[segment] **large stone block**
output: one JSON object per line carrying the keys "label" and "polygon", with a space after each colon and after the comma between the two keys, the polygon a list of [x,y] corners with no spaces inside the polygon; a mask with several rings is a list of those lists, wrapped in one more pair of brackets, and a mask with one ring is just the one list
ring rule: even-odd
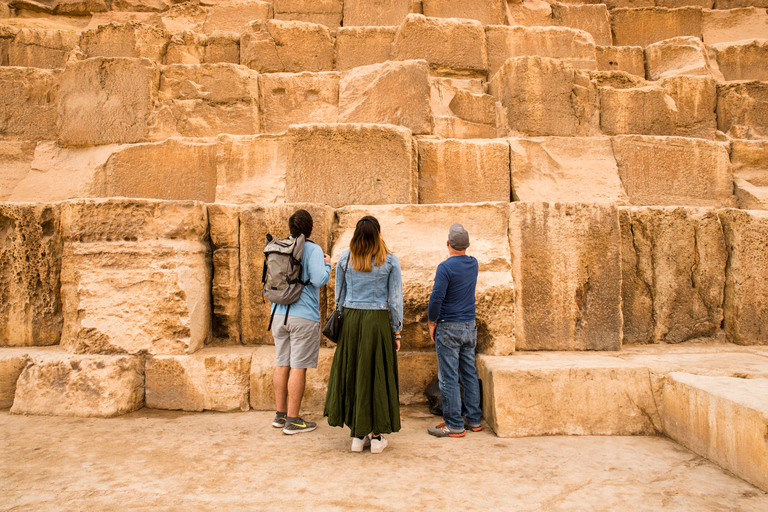
{"label": "large stone block", "polygon": [[166,64],[191,64],[214,63],[225,63],[240,64],[240,33],[217,31],[208,35],[188,31],[184,31],[172,36],[168,45],[164,62]]}
{"label": "large stone block", "polygon": [[371,26],[391,26],[400,25],[408,14],[411,12],[411,0],[344,0],[343,11],[343,18],[345,27]]}
{"label": "large stone block", "polygon": [[280,20],[291,20],[315,23],[323,25],[333,29],[340,26],[342,21],[343,7],[343,0],[273,0],[274,8],[274,18]]}
{"label": "large stone block", "polygon": [[151,61],[144,59],[98,57],[68,64],[61,78],[60,99],[58,105],[58,128],[59,142],[64,145],[78,146],[117,143],[131,143],[144,141],[147,137],[149,117],[156,101],[160,74],[158,69]]}
{"label": "large stone block", "polygon": [[493,76],[510,58],[532,56],[536,56],[557,59],[578,69],[596,70],[597,66],[595,44],[590,34],[583,31],[564,27],[551,27],[494,26],[486,28],[488,51],[489,76]]}
{"label": "large stone block", "polygon": [[554,25],[568,27],[584,31],[592,35],[595,44],[608,47],[612,46],[612,37],[610,19],[607,6],[603,4],[583,5],[570,5],[556,2],[552,4],[552,16]]}
{"label": "large stone block", "polygon": [[241,32],[247,24],[255,20],[267,20],[273,18],[273,7],[271,2],[256,0],[246,0],[246,1],[223,4],[219,3],[213,6],[212,12],[207,17],[203,25],[203,33],[210,34],[216,31]]}
{"label": "large stone block", "polygon": [[669,205],[694,206],[721,206],[730,204],[733,192],[732,175],[727,149],[721,144],[704,140],[676,137],[625,136],[612,137],[614,151],[621,179],[632,205],[640,206]]}
{"label": "large stone block", "polygon": [[0,81],[3,85],[3,93],[0,97],[0,137],[27,140],[48,140],[56,138],[58,117],[57,110],[60,94],[60,79],[61,75],[59,71],[3,66],[0,70]]}
{"label": "large stone block", "polygon": [[498,134],[497,125],[497,111],[496,100],[493,96],[486,94],[482,80],[473,78],[457,78],[431,77],[430,82],[430,107],[432,115],[433,131],[435,136],[443,138],[471,139],[476,138],[496,138]]}
{"label": "large stone block", "polygon": [[730,157],[734,176],[746,179],[759,179],[758,185],[768,186],[768,141],[733,140],[731,146]]}
{"label": "large stone block", "polygon": [[6,65],[24,67],[48,68],[50,69],[63,68],[71,52],[78,46],[79,39],[75,31],[55,29],[22,28],[9,45],[8,54],[8,61]]}
{"label": "large stone block", "polygon": [[596,46],[597,69],[601,71],[621,71],[641,77],[645,77],[645,72],[644,53],[643,48],[635,46],[623,46],[619,47],[611,46]]}
{"label": "large stone block", "polygon": [[649,45],[645,49],[646,66],[648,78],[652,80],[657,80],[677,75],[698,75],[711,76],[722,80],[723,76],[717,68],[717,63],[710,60],[708,50],[698,37],[688,36],[684,37],[677,37]]}
{"label": "large stone block", "polygon": [[532,202],[608,202],[620,204],[628,204],[628,198],[620,179],[610,139],[600,138],[549,137],[545,138],[509,138],[511,152],[512,190],[514,200]]}
{"label": "large stone block", "polygon": [[710,45],[717,43],[739,41],[750,39],[766,39],[768,28],[768,15],[764,5],[761,9],[756,6],[744,8],[725,10],[704,10],[702,24],[702,36],[705,43]]}
{"label": "large stone block", "polygon": [[212,306],[213,310],[212,327],[213,343],[240,344],[240,313],[241,309],[240,288],[240,248],[239,239],[240,225],[239,216],[240,212],[239,207],[233,205],[211,204],[207,206],[212,250],[212,264],[213,268],[212,283]]}
{"label": "large stone block", "polygon": [[28,175],[31,170],[31,166],[35,155],[36,143],[25,141],[1,141],[0,146],[0,201],[8,201],[18,184]]}
{"label": "large stone block", "polygon": [[404,128],[386,125],[354,124],[322,125],[295,125],[287,131],[289,146],[285,199],[288,203],[299,202],[323,203],[333,207],[339,207],[352,204],[382,204],[417,203],[418,192],[416,147],[410,131]]}
{"label": "large stone block", "polygon": [[469,2],[453,0],[422,0],[422,4],[423,14],[428,17],[443,18],[457,18],[477,20],[484,25],[502,25],[506,24],[506,0],[489,0],[481,2]]}
{"label": "large stone block", "polygon": [[390,60],[393,42],[398,27],[365,27],[351,26],[338,29],[336,33],[335,46],[335,67],[339,70],[346,70],[357,67],[380,63]]}
{"label": "large stone block", "polygon": [[611,11],[612,32],[614,37],[613,44],[617,46],[638,46],[645,47],[651,44],[678,36],[692,36],[702,39],[702,11],[700,7],[686,7],[674,9],[669,9],[661,7],[650,7],[635,9],[618,8]]}
{"label": "large stone block", "polygon": [[23,414],[92,417],[111,417],[131,412],[142,407],[144,403],[144,366],[142,358],[134,356],[74,355],[62,352],[34,355],[18,379],[11,414]]}
{"label": "large stone block", "polygon": [[427,134],[432,132],[430,98],[429,68],[425,60],[397,62],[393,61],[356,68],[343,73],[339,85],[339,121],[343,123],[364,123],[397,125],[406,127],[414,134]]}
{"label": "large stone block", "polygon": [[142,12],[163,12],[168,10],[171,2],[164,0],[111,0],[111,9],[115,11]]}
{"label": "large stone block", "polygon": [[68,351],[78,353],[171,355],[196,352],[210,338],[210,317],[211,273],[207,237],[208,223],[205,205],[200,203],[117,199],[113,200],[86,200],[63,203],[61,217],[64,245],[61,282],[64,323],[61,343]]}
{"label": "large stone block", "polygon": [[250,368],[252,348],[205,348],[192,355],[147,357],[145,364],[145,406],[149,408],[171,410],[198,411],[209,410],[225,412],[236,411],[247,411],[249,406]]}
{"label": "large stone block", "polygon": [[764,321],[768,314],[768,274],[765,269],[768,265],[768,255],[765,248],[768,243],[768,211],[749,211],[728,209],[718,212],[723,228],[729,256],[726,272],[724,311],[724,327],[730,340],[741,345],[768,345],[768,324]]}
{"label": "large stone block", "polygon": [[552,7],[549,2],[541,0],[523,0],[519,2],[507,2],[507,15],[508,21],[507,25],[514,26],[548,26],[553,25],[552,12]]}
{"label": "large stone block", "polygon": [[12,406],[18,379],[27,364],[28,356],[26,352],[19,349],[4,349],[0,354],[0,410],[8,409]]}
{"label": "large stone block", "polygon": [[82,32],[80,40],[80,48],[86,57],[106,57],[110,58],[117,57],[146,58],[157,63],[163,63],[167,47],[171,37],[170,33],[162,29],[136,22],[128,22],[126,23],[112,23]]}
{"label": "large stone block", "polygon": [[675,108],[675,123],[674,134],[678,136],[711,139],[716,139],[717,123],[716,109],[717,105],[717,82],[710,76],[694,76],[680,75],[663,79],[659,82],[668,97],[673,100]]}
{"label": "large stone block", "polygon": [[62,243],[59,208],[55,205],[24,203],[2,203],[0,207],[0,346],[54,345],[59,343],[63,322],[60,286]]}
{"label": "large stone block", "polygon": [[632,344],[659,343],[678,343],[698,338],[713,338],[721,335],[726,264],[728,257],[722,228],[716,212],[712,209],[677,207],[636,207],[621,210],[622,245],[622,290],[624,325],[624,342]]}
{"label": "large stone block", "polygon": [[[480,352],[498,355],[509,355],[515,351],[513,306],[515,293],[510,272],[510,256],[507,238],[507,202],[453,205],[428,205],[348,207],[337,211],[338,224],[335,228],[332,258],[334,265],[343,250],[348,247],[357,222],[363,215],[373,215],[379,220],[387,247],[399,258],[402,271],[404,304],[403,339],[403,350],[429,350],[432,346],[427,324],[427,308],[437,266],[447,257],[446,243],[449,227],[455,222],[461,223],[471,235],[468,254],[478,259],[479,273],[476,290],[476,320],[478,328],[478,348]],[[329,288],[329,305],[333,297]]]}
{"label": "large stone block", "polygon": [[587,74],[555,59],[534,56],[509,59],[494,76],[489,85],[489,91],[503,105],[506,124],[511,133],[535,136],[588,136],[597,134],[599,119],[597,104],[597,90]]}
{"label": "large stone block", "polygon": [[290,73],[277,73],[261,74],[259,78],[264,131],[266,133],[280,133],[286,131],[290,125],[310,123],[334,123],[338,122],[340,73],[334,72],[310,73],[310,72],[296,74]]}
{"label": "large stone block", "polygon": [[512,272],[515,290],[515,334],[516,348],[524,350],[620,350],[622,336],[620,231],[617,207],[613,205],[576,203],[516,203],[510,204],[510,220],[509,239],[512,256]]}
{"label": "large stone block", "polygon": [[264,204],[285,202],[285,182],[289,148],[288,140],[281,136],[262,135],[260,136],[221,136],[218,141],[216,192],[216,201],[237,204],[247,203]]}
{"label": "large stone block", "polygon": [[717,118],[719,130],[728,134],[731,138],[750,139],[768,139],[768,83],[759,81],[746,81],[744,82],[734,82],[718,85]]}
{"label": "large stone block", "polygon": [[768,0],[715,0],[713,9],[726,10],[750,7],[761,7],[768,8]]}
{"label": "large stone block", "polygon": [[417,14],[409,14],[398,29],[392,47],[392,60],[403,60],[425,59],[435,74],[464,74],[485,76],[488,69],[486,54],[486,40],[482,25],[479,21],[469,20],[430,18]]}
{"label": "large stone block", "polygon": [[671,373],[665,380],[661,412],[665,433],[675,441],[763,490],[768,490],[768,442],[765,435],[768,425],[768,379],[747,379],[693,375],[685,373]]}
{"label": "large stone block", "polygon": [[734,193],[737,199],[738,208],[748,210],[768,210],[768,187],[753,184],[756,180],[750,180],[734,177]]}
{"label": "large stone block", "polygon": [[240,53],[241,63],[260,72],[277,72],[328,71],[333,70],[334,48],[332,36],[328,28],[322,25],[297,21],[268,20],[270,21],[253,21],[241,34]]}
{"label": "large stone block", "polygon": [[608,135],[629,134],[652,135],[671,135],[675,133],[677,112],[675,102],[660,85],[650,83],[644,86],[627,88],[616,88],[608,86],[599,88],[600,113],[600,127],[603,133]]}
{"label": "large stone block", "polygon": [[768,81],[768,39],[754,39],[732,43],[723,43],[712,45],[716,52],[718,66],[725,80],[729,81],[742,80],[753,80]]}
{"label": "large stone block", "polygon": [[422,139],[418,141],[419,157],[419,204],[457,203],[474,203],[486,201],[509,201],[511,196],[510,179],[509,145],[504,141],[464,140],[449,139],[439,140]]}

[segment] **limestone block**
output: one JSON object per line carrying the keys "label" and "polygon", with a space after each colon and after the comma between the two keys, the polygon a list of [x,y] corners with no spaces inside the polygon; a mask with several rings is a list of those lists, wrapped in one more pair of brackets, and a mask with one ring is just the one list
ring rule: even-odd
{"label": "limestone block", "polygon": [[728,134],[731,138],[750,139],[768,139],[768,83],[759,81],[742,81],[718,85],[717,117],[718,129]]}
{"label": "limestone block", "polygon": [[552,12],[552,8],[549,2],[542,0],[523,0],[518,2],[507,2],[507,11],[508,25],[513,26],[548,26],[553,25]]}
{"label": "limestone block", "polygon": [[729,256],[726,274],[724,309],[724,327],[730,340],[741,345],[768,345],[768,326],[765,321],[768,310],[768,275],[765,271],[768,259],[765,249],[768,239],[768,212],[729,209],[718,212],[723,228]]}
{"label": "limestone block", "polygon": [[92,14],[86,26],[81,29],[84,31],[94,29],[102,25],[107,25],[113,22],[121,24],[132,21],[162,29],[168,29],[161,14],[155,13],[126,12],[110,11],[107,12],[97,13]]}
{"label": "limestone block", "polygon": [[229,63],[240,64],[240,37],[238,33],[232,32],[215,31],[207,37],[207,45],[205,46],[204,63]]}
{"label": "limestone block", "polygon": [[27,140],[45,140],[55,139],[57,135],[57,107],[60,95],[61,71],[2,66],[0,70],[0,81],[3,85],[3,93],[0,97],[0,137]]}
{"label": "limestone block", "polygon": [[403,60],[425,59],[435,74],[463,74],[484,76],[488,69],[485,35],[481,22],[471,20],[430,18],[417,14],[409,14],[398,29],[392,47],[392,60]]}
{"label": "limestone block", "polygon": [[288,165],[288,156],[289,144],[285,137],[263,136],[221,136],[218,142],[216,196],[217,201],[237,204],[248,203],[263,204],[284,202],[286,170]]}
{"label": "limestone block", "polygon": [[209,224],[209,233],[212,245],[214,249],[234,248],[239,248],[239,235],[240,227],[239,214],[240,210],[237,205],[223,204],[206,204]]}
{"label": "limestone block", "polygon": [[135,22],[129,22],[124,24],[112,23],[89,30],[83,32],[80,39],[80,48],[87,57],[130,57],[135,58],[142,57],[162,64],[171,35],[165,30]]}
{"label": "limestone block", "polygon": [[716,78],[723,79],[722,75],[717,68],[716,62],[710,61],[709,52],[699,38],[690,36],[673,38],[649,45],[645,50],[645,55],[648,78],[652,80],[657,80],[677,75],[697,75],[712,76]]}
{"label": "limestone block", "polygon": [[[72,17],[87,16],[93,13],[108,11],[109,8],[104,0],[14,0],[3,3],[5,8],[11,7],[16,9],[20,13],[19,17],[37,17],[41,14],[50,15],[59,15]],[[2,16],[7,18],[12,16]]]}
{"label": "limestone block", "polygon": [[702,10],[698,7],[685,7],[674,9],[669,9],[661,7],[648,7],[650,8],[628,9],[620,8],[611,11],[612,32],[614,37],[613,44],[617,46],[639,46],[644,47],[657,42],[680,36],[692,36],[702,39]]}
{"label": "limestone block", "polygon": [[147,357],[145,365],[145,407],[156,409],[194,411],[211,410],[225,412],[249,410],[250,365],[252,349],[230,347],[205,348],[192,355],[171,355]]}
{"label": "limestone block", "polygon": [[464,120],[480,124],[484,124],[495,125],[496,117],[495,97],[485,94],[474,94],[464,90],[457,90],[453,96],[449,105],[451,113]]}
{"label": "limestone block", "polygon": [[621,179],[632,205],[640,206],[669,205],[692,206],[720,206],[728,204],[733,193],[732,176],[727,149],[721,144],[704,140],[679,137],[659,137],[630,135],[612,137],[613,147]]}
{"label": "limestone block", "polygon": [[337,70],[348,70],[356,67],[380,63],[390,60],[392,47],[397,27],[353,27],[343,27],[337,30],[335,42],[335,65]]}
{"label": "limestone block", "polygon": [[298,74],[288,73],[273,73],[259,75],[261,109],[263,113],[263,132],[268,133],[284,133],[290,125],[310,123],[334,123],[338,122],[339,98],[339,84],[340,76],[338,72],[328,72],[314,73],[307,72]]}
{"label": "limestone block", "polygon": [[62,204],[62,229],[64,236],[61,287],[64,321],[61,345],[69,351],[77,353],[174,355],[195,352],[209,339],[211,317],[211,275],[207,237],[208,225],[205,205],[194,202],[113,199],[72,201]]}
{"label": "limestone block", "polygon": [[663,2],[665,0],[604,0],[610,12],[611,10],[622,8],[630,8],[634,9],[650,7],[655,7],[657,3]]}
{"label": "limestone block", "polygon": [[418,195],[416,148],[410,132],[405,128],[386,125],[354,124],[322,125],[295,125],[288,130],[289,152],[286,179],[285,201],[289,203],[300,202],[320,203],[335,207],[353,204],[383,204],[416,203]]}
{"label": "limestone block", "polygon": [[340,27],[342,21],[343,5],[343,0],[273,0],[274,6],[274,18],[280,20],[291,20],[307,22],[319,24],[332,28]]}
{"label": "limestone block", "polygon": [[489,76],[493,77],[496,72],[511,58],[529,56],[537,56],[557,59],[578,69],[595,70],[597,66],[595,44],[590,34],[583,31],[564,27],[548,27],[494,26],[486,28],[488,50]]}
{"label": "limestone block", "polygon": [[191,64],[214,63],[225,63],[240,64],[240,33],[217,31],[208,35],[184,31],[172,36],[167,47],[164,64]]}
{"label": "limestone block", "polygon": [[63,319],[60,292],[62,245],[59,210],[57,205],[38,203],[1,203],[0,208],[0,296],[0,346],[41,346],[59,344]]}
{"label": "limestone block", "polygon": [[151,61],[144,59],[98,57],[69,63],[61,77],[60,99],[58,103],[58,128],[59,142],[63,145],[79,146],[118,143],[133,143],[145,140],[148,133],[148,119],[156,101],[160,74],[158,69]]}
{"label": "limestone block", "polygon": [[746,210],[768,210],[768,187],[755,185],[752,181],[734,177],[734,193],[737,199],[738,208]]}
{"label": "limestone block", "polygon": [[0,351],[0,410],[9,409],[13,403],[17,381],[21,373],[27,365],[28,355],[24,352],[20,350],[6,350]]}
{"label": "limestone block", "polygon": [[[358,220],[365,215],[373,215],[379,220],[387,246],[399,259],[402,271],[404,306],[403,333],[403,350],[430,350],[433,345],[429,336],[427,322],[427,308],[437,266],[447,257],[446,244],[449,226],[457,222],[461,223],[470,234],[470,246],[467,253],[478,259],[479,271],[476,289],[476,319],[478,331],[478,352],[499,355],[509,355],[515,351],[513,310],[515,291],[512,282],[509,247],[507,236],[508,217],[507,212],[508,202],[498,203],[347,207],[336,211],[339,225],[335,225],[333,252],[331,256],[334,267],[342,251],[348,247]],[[333,276],[328,291],[329,305],[332,301],[331,289],[334,283]]]}
{"label": "limestone block", "polygon": [[592,35],[595,44],[608,47],[612,46],[612,38],[610,20],[607,6],[603,4],[585,5],[569,5],[557,2],[552,4],[552,12],[553,24],[555,25],[577,29],[584,31]]}
{"label": "limestone block", "polygon": [[152,128],[151,138],[159,140],[174,136],[199,137],[215,136],[222,133],[243,135],[259,133],[260,129],[258,73],[246,67],[234,64],[219,63],[194,65],[177,64],[162,67],[158,96],[160,104],[156,114],[156,121]]}
{"label": "limestone block", "polygon": [[619,47],[611,46],[596,46],[597,69],[601,71],[623,71],[641,77],[645,77],[644,51],[641,47],[631,46],[623,46]]}
{"label": "limestone block", "polygon": [[[203,32],[205,21],[212,15],[214,8],[201,5],[201,2],[184,2],[182,3],[177,3],[166,10],[160,15],[165,29],[174,34],[183,31],[191,31],[202,34]],[[209,6],[211,2],[202,2]],[[218,1],[217,6],[222,5]]]}
{"label": "limestone block", "polygon": [[260,72],[279,72],[328,71],[333,70],[334,46],[331,34],[327,27],[309,22],[270,20],[268,21],[255,21],[249,24],[241,34],[240,53],[241,63]]}
{"label": "limestone block", "polygon": [[721,331],[726,264],[728,257],[722,228],[716,212],[712,209],[677,207],[636,207],[622,210],[622,289],[624,324],[624,342],[632,344],[647,343],[678,343],[702,337],[716,337]]}
{"label": "limestone block", "polygon": [[627,88],[599,87],[600,111],[600,127],[603,133],[610,135],[629,134],[652,135],[671,135],[675,133],[677,115],[676,104],[662,86],[649,84],[641,87]]}
{"label": "limestone block", "polygon": [[768,31],[768,14],[765,7],[761,8],[754,7],[726,10],[704,10],[702,24],[702,34],[704,42],[709,45],[718,43],[739,41],[751,39],[766,39]]}
{"label": "limestone block", "polygon": [[[325,253],[330,252],[331,242],[331,231],[334,220],[334,209],[321,204],[300,204],[262,205],[243,205],[240,210],[240,265],[241,287],[241,342],[246,345],[255,344],[273,344],[271,333],[267,330],[271,309],[270,303],[263,296],[262,274],[264,258],[263,251],[268,233],[280,237],[289,236],[288,219],[297,209],[306,209],[313,218],[313,231],[311,239],[321,247]],[[320,302],[321,318],[325,318],[325,288],[321,290]],[[253,409],[260,409],[252,402]],[[274,351],[271,361],[274,365]]]}
{"label": "limestone block", "polygon": [[605,203],[628,204],[628,198],[620,179],[610,139],[600,138],[545,137],[547,138],[510,138],[513,200],[518,201],[539,202],[561,202],[576,201],[588,203]]}
{"label": "limestone block", "polygon": [[459,0],[422,0],[423,10],[423,14],[428,17],[443,18],[459,18],[476,20],[480,22],[484,25],[502,25],[506,24],[506,0],[492,0],[481,2],[467,2]]}
{"label": "limestone block", "polygon": [[484,417],[498,437],[517,437],[547,435],[653,435],[660,431],[659,413],[655,402],[648,368],[605,356],[574,357],[574,355],[550,355],[526,354],[507,359],[482,355],[478,358],[478,373],[483,382]]}
{"label": "limestone block", "polygon": [[270,2],[258,0],[247,0],[232,3],[220,4],[214,5],[212,11],[203,24],[203,33],[210,34],[216,31],[241,32],[247,24],[255,20],[267,20],[273,18],[273,7]]}
{"label": "limestone block", "polygon": [[239,343],[240,339],[240,271],[239,230],[240,232],[239,207],[232,205],[212,204],[207,206],[210,234],[213,252],[212,259],[213,270],[212,283],[212,301],[213,307],[212,330],[214,342]]}
{"label": "limestone block", "polygon": [[709,139],[714,139],[716,134],[717,126],[716,108],[717,104],[717,82],[710,76],[692,76],[683,75],[666,78],[660,81],[660,85],[664,88],[665,92],[674,102],[676,111],[675,116],[675,135],[686,137],[693,137]]}
{"label": "limestone block", "polygon": [[18,184],[29,174],[35,153],[36,143],[32,142],[10,141],[0,142],[0,201],[8,201]]}
{"label": "limestone block", "polygon": [[761,7],[768,8],[768,0],[715,0],[713,9],[725,10],[749,7]]}
{"label": "limestone block", "polygon": [[758,184],[763,185],[768,185],[768,141],[733,140],[732,142],[730,155],[734,176],[750,179],[762,175],[766,175],[766,179],[761,179]]}
{"label": "limestone block", "polygon": [[433,131],[434,135],[444,138],[470,139],[477,138],[496,138],[498,134],[497,127],[497,111],[496,100],[493,96],[486,94],[481,80],[470,78],[457,78],[431,77],[430,82],[430,108],[432,113]]}
{"label": "limestone block", "polygon": [[111,0],[111,9],[116,11],[145,12],[163,12],[169,9],[171,2],[167,0]]}
{"label": "limestone block", "polygon": [[765,437],[768,421],[768,379],[744,379],[729,377],[702,376],[676,372],[668,375],[665,382],[661,412],[665,433],[677,442],[759,488],[765,491],[768,487],[768,476],[765,470],[768,465],[768,441]]}
{"label": "limestone block", "polygon": [[144,405],[144,365],[141,357],[122,355],[111,356],[99,355],[77,355],[53,352],[49,354],[35,356],[22,372],[18,380],[11,414],[23,414],[88,417],[112,417],[135,411]]}
{"label": "limestone block", "polygon": [[8,54],[8,65],[12,66],[46,68],[52,69],[63,68],[71,52],[78,46],[79,39],[75,31],[52,29],[22,28],[9,45]]}
{"label": "limestone block", "polygon": [[411,11],[411,0],[344,0],[343,4],[343,18],[345,27],[374,26],[393,26],[400,25]]}
{"label": "limestone block", "polygon": [[718,66],[726,81],[743,80],[755,80],[768,81],[768,39],[755,39],[734,43],[721,43],[713,45],[716,52]]}
{"label": "limestone block", "polygon": [[511,197],[509,144],[505,141],[444,139],[440,140],[420,139],[418,143],[419,155],[419,204],[459,203],[474,203],[488,201],[509,201]]}
{"label": "limestone block", "polygon": [[510,131],[533,136],[547,135],[564,136],[589,136],[598,133],[599,113],[597,107],[597,90],[587,74],[555,59],[534,56],[509,59],[494,76],[489,85],[489,91],[504,107],[506,125]]}
{"label": "limestone block", "polygon": [[400,351],[398,356],[399,399],[401,404],[407,405],[424,403],[426,399],[425,391],[427,387],[437,376],[438,369],[436,356],[434,352],[430,351],[426,352],[418,351]]}
{"label": "limestone block", "polygon": [[432,130],[430,98],[429,68],[425,60],[397,62],[393,61],[355,68],[342,74],[339,84],[339,108],[338,121],[344,123],[365,123],[398,125],[409,129],[414,134],[429,134]]}

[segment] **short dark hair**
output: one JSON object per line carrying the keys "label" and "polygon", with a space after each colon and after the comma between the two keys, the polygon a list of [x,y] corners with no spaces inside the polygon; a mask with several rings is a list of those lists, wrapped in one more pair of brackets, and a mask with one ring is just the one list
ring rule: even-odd
{"label": "short dark hair", "polygon": [[288,224],[291,236],[295,237],[295,238],[304,233],[305,238],[309,238],[312,232],[313,224],[313,219],[307,210],[299,209],[290,216]]}

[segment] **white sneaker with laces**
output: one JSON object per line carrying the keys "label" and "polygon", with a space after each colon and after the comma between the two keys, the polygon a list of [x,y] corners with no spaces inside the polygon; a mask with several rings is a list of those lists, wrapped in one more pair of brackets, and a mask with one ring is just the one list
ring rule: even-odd
{"label": "white sneaker with laces", "polygon": [[363,438],[353,438],[352,441],[351,452],[362,452],[365,447],[371,446],[371,440],[370,435],[367,435]]}
{"label": "white sneaker with laces", "polygon": [[379,436],[382,438],[380,440],[374,439],[376,438],[371,439],[371,453],[382,453],[388,444],[387,440],[383,436]]}

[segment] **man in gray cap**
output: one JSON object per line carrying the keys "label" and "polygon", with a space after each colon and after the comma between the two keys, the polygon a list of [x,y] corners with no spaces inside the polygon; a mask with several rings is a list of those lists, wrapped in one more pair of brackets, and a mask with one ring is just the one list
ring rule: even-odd
{"label": "man in gray cap", "polygon": [[[479,383],[475,363],[475,350],[477,342],[477,331],[475,321],[475,292],[478,273],[478,263],[476,258],[466,255],[466,250],[469,246],[469,234],[458,222],[450,227],[447,242],[449,257],[438,266],[428,308],[428,316],[430,335],[435,344],[438,362],[438,377],[442,398],[444,423],[428,429],[429,434],[439,437],[463,437],[467,429],[474,432],[482,431]],[[460,381],[464,389],[462,406]]]}

